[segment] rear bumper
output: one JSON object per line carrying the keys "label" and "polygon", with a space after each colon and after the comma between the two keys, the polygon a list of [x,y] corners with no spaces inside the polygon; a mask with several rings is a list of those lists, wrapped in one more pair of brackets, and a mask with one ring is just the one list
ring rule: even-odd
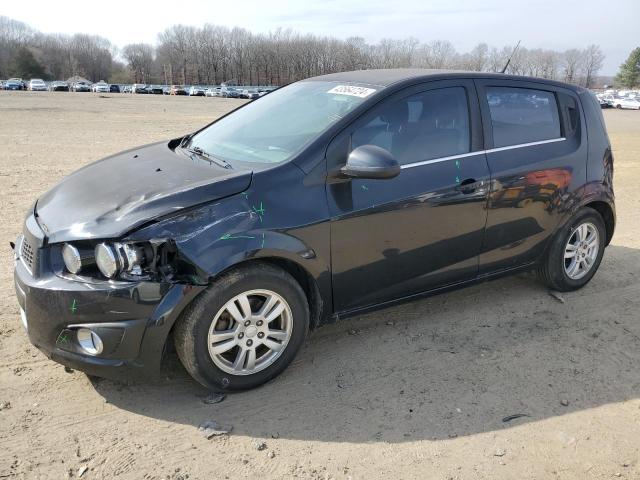
{"label": "rear bumper", "polygon": [[[164,348],[170,329],[186,305],[201,291],[203,287],[181,284],[145,282],[117,282],[88,279],[82,279],[46,270],[46,262],[42,262],[39,269],[32,274],[17,253],[15,263],[14,280],[17,299],[20,306],[23,325],[26,329],[30,342],[56,362],[92,375],[120,380],[125,379],[144,379],[159,373]],[[102,353],[92,356],[82,349],[76,335],[80,328],[88,328],[99,335],[103,344]],[[46,255],[46,247],[38,249],[38,255]]]}

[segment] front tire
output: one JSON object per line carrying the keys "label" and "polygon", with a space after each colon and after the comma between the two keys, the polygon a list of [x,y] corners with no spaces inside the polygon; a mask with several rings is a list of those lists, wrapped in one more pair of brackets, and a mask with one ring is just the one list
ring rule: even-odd
{"label": "front tire", "polygon": [[538,269],[538,276],[549,288],[563,292],[577,290],[587,284],[595,274],[603,257],[606,240],[606,229],[602,218],[598,212],[585,206],[571,220],[558,231],[553,239],[546,258],[542,262]]}
{"label": "front tire", "polygon": [[309,310],[306,297],[301,287],[292,276],[283,270],[266,263],[255,263],[226,272],[196,298],[181,316],[174,330],[174,341],[179,358],[190,375],[204,386],[212,389],[234,391],[250,389],[265,383],[278,375],[291,363],[303,342],[309,327]]}

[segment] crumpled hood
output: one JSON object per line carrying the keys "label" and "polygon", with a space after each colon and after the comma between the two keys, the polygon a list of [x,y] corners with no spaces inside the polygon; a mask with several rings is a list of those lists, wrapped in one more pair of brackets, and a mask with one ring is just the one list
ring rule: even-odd
{"label": "crumpled hood", "polygon": [[252,174],[250,170],[226,169],[202,159],[193,160],[170,149],[166,141],[123,152],[88,165],[66,177],[38,200],[36,207],[36,216],[50,243],[93,238],[115,238],[154,218],[192,206],[212,201],[244,191],[250,186]]}

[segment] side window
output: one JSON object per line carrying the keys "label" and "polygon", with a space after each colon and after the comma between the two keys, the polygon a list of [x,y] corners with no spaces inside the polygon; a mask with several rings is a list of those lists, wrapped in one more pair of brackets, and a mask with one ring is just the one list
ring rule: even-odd
{"label": "side window", "polygon": [[580,129],[580,115],[577,103],[574,97],[564,93],[558,93],[558,100],[560,107],[561,114],[563,117],[564,122],[563,137],[570,138],[578,133]]}
{"label": "side window", "polygon": [[560,123],[556,99],[553,93],[546,91],[522,88],[500,87],[487,87],[486,93],[492,124],[494,147],[500,147],[553,139],[561,137]]}
{"label": "side window", "polygon": [[387,102],[377,107],[367,116],[368,121],[352,133],[352,149],[369,143],[385,149],[392,153],[401,165],[431,159],[467,153],[470,149],[469,109],[465,88],[461,87],[451,87],[422,92],[405,98]]}

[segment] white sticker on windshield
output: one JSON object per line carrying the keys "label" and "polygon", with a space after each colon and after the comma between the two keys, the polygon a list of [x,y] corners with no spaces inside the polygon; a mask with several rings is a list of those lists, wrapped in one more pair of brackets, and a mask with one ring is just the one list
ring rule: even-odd
{"label": "white sticker on windshield", "polygon": [[364,98],[370,95],[376,91],[375,89],[369,88],[350,85],[338,85],[329,90],[327,93],[347,95],[359,97]]}

